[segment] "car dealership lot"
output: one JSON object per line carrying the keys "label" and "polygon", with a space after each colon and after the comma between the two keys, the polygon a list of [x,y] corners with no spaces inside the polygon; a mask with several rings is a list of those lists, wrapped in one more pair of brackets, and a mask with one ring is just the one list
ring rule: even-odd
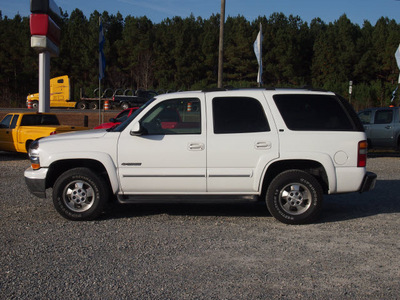
{"label": "car dealership lot", "polygon": [[39,199],[29,193],[24,183],[23,172],[29,165],[26,155],[0,152],[0,252],[0,299],[59,299],[67,297],[73,299],[194,299],[263,299],[268,298],[291,299],[298,298],[397,299],[400,292],[400,248],[399,233],[400,199],[398,191],[400,176],[400,158],[395,152],[371,153],[367,169],[378,174],[378,182],[374,190],[364,194],[354,193],[325,198],[322,218],[315,224],[299,226],[284,225],[271,217],[262,203],[216,204],[181,204],[113,206],[111,211],[99,220],[91,222],[73,222],[65,220],[56,213],[50,199]]}

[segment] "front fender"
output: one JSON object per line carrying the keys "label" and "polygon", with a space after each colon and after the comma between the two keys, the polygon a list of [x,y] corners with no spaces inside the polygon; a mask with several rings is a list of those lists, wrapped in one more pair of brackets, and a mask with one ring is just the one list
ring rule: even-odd
{"label": "front fender", "polygon": [[87,160],[96,161],[102,165],[103,165],[108,175],[111,185],[112,190],[115,195],[119,189],[119,184],[117,172],[117,168],[114,159],[108,153],[100,152],[57,152],[59,153],[54,153],[48,156],[46,160],[42,163],[42,156],[41,159],[41,165],[50,167],[50,165],[60,161],[75,160]]}

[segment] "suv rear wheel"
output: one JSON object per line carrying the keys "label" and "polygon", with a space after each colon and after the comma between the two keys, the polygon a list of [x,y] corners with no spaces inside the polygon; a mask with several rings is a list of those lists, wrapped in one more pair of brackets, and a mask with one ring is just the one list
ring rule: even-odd
{"label": "suv rear wheel", "polygon": [[289,170],[281,173],[273,179],[267,190],[266,199],[266,203],[271,215],[280,221],[287,224],[300,224],[309,223],[315,220],[320,213],[322,205],[323,194],[321,186],[315,177],[301,170]]}
{"label": "suv rear wheel", "polygon": [[63,173],[56,181],[53,188],[53,202],[56,209],[63,217],[72,220],[92,220],[98,217],[103,211],[107,202],[109,193],[107,184],[103,178],[97,175],[87,168],[74,168]]}

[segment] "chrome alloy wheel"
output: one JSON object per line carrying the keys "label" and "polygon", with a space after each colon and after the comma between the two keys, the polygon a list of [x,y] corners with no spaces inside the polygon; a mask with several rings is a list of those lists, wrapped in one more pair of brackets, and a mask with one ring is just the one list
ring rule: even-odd
{"label": "chrome alloy wheel", "polygon": [[92,207],[95,194],[92,186],[86,182],[81,180],[76,180],[78,181],[73,181],[69,184],[68,184],[64,190],[63,196],[63,200],[66,206],[70,209],[75,212],[83,212],[88,210]]}
{"label": "chrome alloy wheel", "polygon": [[307,211],[311,205],[311,199],[312,195],[309,189],[305,186],[301,184],[297,183],[292,183],[287,185],[280,191],[279,196],[279,204],[285,212],[291,215],[299,215]]}

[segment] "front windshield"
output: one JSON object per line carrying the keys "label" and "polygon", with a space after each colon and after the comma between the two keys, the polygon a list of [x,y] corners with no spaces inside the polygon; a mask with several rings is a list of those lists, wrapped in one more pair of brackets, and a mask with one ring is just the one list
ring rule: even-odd
{"label": "front windshield", "polygon": [[131,122],[140,112],[144,109],[156,99],[154,98],[148,101],[133,113],[124,121],[120,124],[116,126],[109,129],[108,131],[117,132],[122,132]]}

